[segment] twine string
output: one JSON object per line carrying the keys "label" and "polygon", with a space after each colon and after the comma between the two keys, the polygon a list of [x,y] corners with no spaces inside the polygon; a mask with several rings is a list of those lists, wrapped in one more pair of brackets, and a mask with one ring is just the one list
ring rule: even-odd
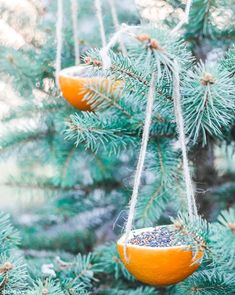
{"label": "twine string", "polygon": [[[115,29],[116,32],[118,32],[120,28],[117,12],[115,5],[114,0],[109,0],[109,4],[111,9],[111,13]],[[126,56],[127,56],[127,51],[123,41],[122,36],[120,36],[120,47],[123,55]]]}
{"label": "twine string", "polygon": [[110,68],[111,66],[111,60],[109,54],[109,50],[119,41],[120,43],[120,37],[121,39],[122,35],[126,34],[132,37],[133,37],[137,36],[132,31],[136,29],[136,26],[129,26],[124,23],[120,26],[120,27],[118,31],[114,34],[107,45],[103,47],[100,51],[100,55],[102,59],[103,69],[105,70]]}
{"label": "twine string", "polygon": [[129,205],[129,212],[127,221],[125,229],[124,252],[124,256],[126,261],[128,261],[127,248],[128,239],[131,231],[136,207],[139,190],[141,180],[141,176],[143,171],[145,158],[146,154],[149,137],[153,107],[156,80],[157,78],[157,74],[155,70],[152,74],[150,86],[147,101],[146,111],[144,125],[142,138],[140,150],[135,174],[134,179],[133,191],[132,194]]}
{"label": "twine string", "polygon": [[[135,214],[136,207],[140,184],[142,175],[149,137],[155,90],[155,85],[157,77],[156,70],[152,74],[150,86],[147,101],[146,111],[142,139],[134,180],[133,190],[129,205],[129,213],[125,229],[124,252],[124,256],[127,262],[128,261],[127,250],[127,245],[129,236],[132,229],[133,221]],[[182,115],[180,88],[179,65],[175,59],[173,65],[173,93],[174,107],[178,133],[180,146],[181,147],[183,162],[183,169],[186,188],[186,192],[189,215],[191,219],[195,216],[198,216],[192,181],[190,173],[189,164],[187,153],[183,114]],[[120,29],[113,0],[109,0],[116,30],[116,32],[106,46],[106,40],[100,0],[95,0],[96,11],[99,24],[103,48],[100,51],[104,69],[111,67],[111,60],[108,53],[110,49],[117,41],[122,42],[121,35],[126,32],[133,35],[129,26],[122,25]],[[57,87],[59,84],[59,73],[61,69],[61,60],[63,40],[63,0],[57,0],[57,12],[56,35],[57,46],[56,47],[56,79]],[[76,0],[71,0],[71,4],[73,21],[73,27],[75,50],[76,63],[80,62],[79,46],[76,40],[78,35],[77,12],[77,5]],[[171,31],[174,33],[180,29],[183,25],[188,22],[189,14],[192,0],[189,0],[186,5],[185,14],[184,19]]]}
{"label": "twine string", "polygon": [[99,23],[99,27],[101,36],[102,43],[102,47],[105,47],[107,42],[106,41],[105,31],[103,19],[102,10],[101,0],[95,0],[95,5],[97,18]]}
{"label": "twine string", "polygon": [[80,51],[78,37],[78,19],[77,21],[78,5],[77,0],[71,0],[71,11],[72,15],[73,31],[74,46],[75,60],[75,65],[79,65],[81,61],[80,58]]}
{"label": "twine string", "polygon": [[198,216],[193,187],[192,181],[190,173],[188,157],[187,155],[186,142],[184,123],[183,115],[182,110],[181,103],[180,86],[179,65],[178,63],[175,59],[173,62],[173,70],[174,68],[173,77],[173,93],[174,107],[177,127],[178,135],[180,146],[182,152],[183,164],[183,170],[186,189],[186,195],[187,199],[189,216],[192,221],[193,217],[194,216]]}
{"label": "twine string", "polygon": [[193,0],[188,0],[186,4],[185,10],[184,14],[185,13],[184,17],[183,18],[175,27],[171,32],[172,33],[176,33],[183,25],[188,23],[189,19],[190,8],[191,8]]}
{"label": "twine string", "polygon": [[59,86],[59,73],[61,69],[61,57],[62,53],[63,37],[63,0],[57,0],[57,13],[56,32],[56,66],[55,64],[56,72],[56,82],[58,88]]}

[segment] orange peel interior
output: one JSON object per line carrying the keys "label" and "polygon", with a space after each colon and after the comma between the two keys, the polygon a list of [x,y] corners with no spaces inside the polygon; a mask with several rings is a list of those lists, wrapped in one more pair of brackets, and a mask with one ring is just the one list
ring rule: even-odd
{"label": "orange peel interior", "polygon": [[102,87],[108,89],[110,82],[114,84],[111,88],[111,91],[115,91],[116,88],[120,85],[120,81],[112,82],[112,80],[104,77],[96,76],[90,76],[88,75],[90,68],[86,65],[77,66],[66,68],[60,71],[59,76],[59,83],[61,91],[65,99],[72,105],[76,108],[82,111],[92,111],[93,109],[91,104],[87,101],[86,96],[89,95],[90,90],[86,89],[86,85],[93,84],[97,84],[102,83]]}
{"label": "orange peel interior", "polygon": [[[196,254],[192,252],[192,247],[189,245],[165,247],[159,247],[141,246],[128,243],[127,246],[127,251],[128,261],[126,261],[124,254],[124,244],[125,234],[117,241],[117,248],[121,260],[129,272],[138,280],[143,283],[156,286],[164,286],[178,283],[186,278],[198,269],[201,260],[203,256],[203,252],[199,250]],[[151,231],[155,228],[141,228],[143,229],[133,230],[130,235],[130,240],[134,235],[147,231]]]}

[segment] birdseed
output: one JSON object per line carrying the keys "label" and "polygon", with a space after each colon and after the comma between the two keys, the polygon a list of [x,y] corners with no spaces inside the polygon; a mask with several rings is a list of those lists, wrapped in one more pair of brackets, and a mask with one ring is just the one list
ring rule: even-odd
{"label": "birdseed", "polygon": [[156,247],[168,247],[185,245],[186,244],[185,237],[181,236],[177,230],[177,233],[174,229],[170,229],[169,227],[159,227],[155,228],[151,231],[142,232],[142,233],[134,235],[129,241],[130,244],[141,246]]}

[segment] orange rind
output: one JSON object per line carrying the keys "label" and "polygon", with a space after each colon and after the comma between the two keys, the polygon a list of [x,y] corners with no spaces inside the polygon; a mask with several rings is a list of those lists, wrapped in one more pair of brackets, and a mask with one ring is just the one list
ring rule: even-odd
{"label": "orange rind", "polygon": [[82,111],[93,111],[93,107],[91,103],[86,99],[88,95],[89,97],[90,90],[86,88],[86,85],[90,85],[94,83],[94,85],[100,84],[104,89],[108,89],[110,87],[110,83],[113,83],[111,87],[111,91],[113,91],[120,85],[119,81],[114,82],[110,79],[104,77],[96,76],[89,76],[90,67],[86,65],[81,65],[77,66],[66,68],[60,71],[59,76],[59,83],[62,94],[67,101],[76,108]]}
{"label": "orange rind", "polygon": [[[203,256],[203,252],[199,250],[196,254],[192,252],[192,247],[189,245],[166,247],[159,247],[141,246],[128,243],[127,246],[127,256],[128,260],[126,260],[124,253],[124,244],[125,234],[117,241],[117,248],[121,260],[129,272],[138,280],[143,283],[156,286],[164,286],[178,283],[186,278],[196,271],[200,265],[201,260]],[[151,231],[155,228],[142,228],[144,229],[133,230],[130,235],[130,240],[134,235],[147,231]]]}

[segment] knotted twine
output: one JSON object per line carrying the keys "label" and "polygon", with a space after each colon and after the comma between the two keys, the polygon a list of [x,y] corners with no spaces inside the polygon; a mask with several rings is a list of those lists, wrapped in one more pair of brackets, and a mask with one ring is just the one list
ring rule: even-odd
{"label": "knotted twine", "polygon": [[112,64],[111,59],[109,55],[109,51],[117,42],[121,43],[119,42],[123,41],[123,35],[127,35],[133,37],[131,38],[135,38],[138,36],[132,32],[138,28],[138,26],[129,26],[124,23],[120,26],[120,27],[118,31],[114,34],[106,46],[102,48],[101,49],[99,53],[102,60],[102,65],[104,70],[108,69],[110,68]]}
{"label": "knotted twine", "polygon": [[109,55],[109,50],[119,41],[120,43],[120,38],[124,32],[125,33],[128,29],[128,27],[124,24],[122,24],[121,28],[114,34],[107,45],[100,50],[100,57],[101,55],[103,69],[105,70],[110,68],[112,63]]}

